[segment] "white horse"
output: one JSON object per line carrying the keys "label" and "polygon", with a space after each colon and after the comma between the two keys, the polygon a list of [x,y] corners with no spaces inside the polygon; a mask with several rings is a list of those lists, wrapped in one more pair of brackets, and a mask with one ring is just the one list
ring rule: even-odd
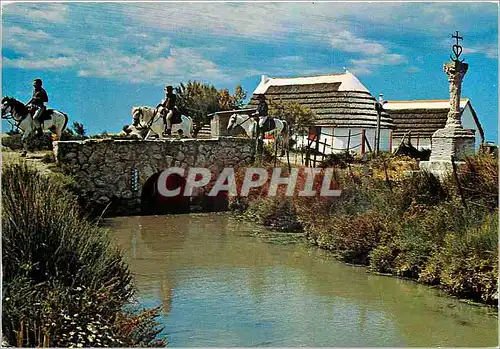
{"label": "white horse", "polygon": [[[27,106],[14,98],[5,96],[2,100],[1,105],[1,111],[2,119],[8,120],[12,120],[17,128],[21,130],[23,134],[21,138],[24,145],[26,139],[36,130],[36,125],[32,114]],[[41,125],[42,131],[50,131],[55,132],[59,141],[62,133],[66,127],[68,122],[68,117],[65,113],[52,109],[46,109],[41,115]]]}
{"label": "white horse", "polygon": [[[238,126],[242,127],[250,138],[256,137],[256,129],[257,123],[252,116],[243,115],[236,113],[230,116],[227,128],[229,130],[234,128]],[[264,129],[264,135],[270,135],[275,136],[276,139],[281,141],[282,148],[287,148],[289,143],[289,127],[286,121],[275,118],[268,117],[274,121],[274,128],[270,129]]]}
{"label": "white horse", "polygon": [[[161,139],[164,139],[163,133],[165,126],[161,113],[157,110],[153,108],[145,106],[132,108],[133,126],[138,129],[148,129],[149,131],[144,138],[145,140],[154,133]],[[193,122],[191,118],[185,115],[181,115],[182,122],[177,124],[172,123],[172,133],[177,132],[181,136],[186,136],[191,139],[193,132]]]}

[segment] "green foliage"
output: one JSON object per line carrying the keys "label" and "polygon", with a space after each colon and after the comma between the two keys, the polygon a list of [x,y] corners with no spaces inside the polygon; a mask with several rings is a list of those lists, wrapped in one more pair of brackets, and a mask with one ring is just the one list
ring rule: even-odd
{"label": "green foliage", "polygon": [[302,232],[302,227],[300,223],[297,219],[297,215],[293,206],[291,198],[268,197],[266,198],[262,198],[255,202],[247,213],[247,217],[252,217],[257,219],[262,224],[273,229],[278,230],[292,232]]}
{"label": "green foliage", "polygon": [[294,134],[302,135],[306,135],[310,127],[314,125],[315,120],[315,116],[314,112],[300,104],[296,102],[284,102],[280,101],[270,100],[269,103],[269,115],[287,121],[293,130]]}
{"label": "green foliage", "polygon": [[84,136],[86,135],[86,131],[84,126],[83,124],[76,121],[74,121],[73,124],[73,129],[76,134],[83,137]]}
{"label": "green foliage", "polygon": [[[466,200],[480,205],[484,205],[493,210],[498,206],[498,195],[499,191],[498,184],[498,180],[499,176],[498,171],[498,157],[490,154],[478,154],[477,156],[471,157],[465,159],[465,167],[459,174],[459,181],[463,191]],[[456,182],[449,180],[453,184],[455,193],[457,191]]]}
{"label": "green foliage", "polygon": [[[130,272],[122,257],[121,252],[113,246],[105,231],[86,220],[80,213],[75,195],[66,189],[73,185],[68,178],[64,184],[60,175],[44,176],[24,163],[4,166],[2,172],[2,252],[3,293],[2,332],[8,343],[23,346],[100,346],[104,345],[115,346],[153,345],[151,339],[158,332],[150,327],[140,328],[140,322],[134,325],[134,315],[126,313],[124,308],[132,299],[134,292]],[[157,315],[158,311],[143,314],[146,324]],[[140,331],[134,336],[130,336],[130,326]]]}
{"label": "green foliage", "polygon": [[246,97],[246,92],[242,89],[240,85],[236,86],[233,96],[227,89],[218,90],[215,86],[195,81],[190,81],[186,84],[181,83],[174,91],[178,97],[178,101],[177,105],[182,114],[192,117],[198,128],[209,121],[208,115],[218,111],[231,110],[241,108]]}
{"label": "green foliage", "polygon": [[498,302],[497,280],[498,276],[498,211],[487,216],[479,226],[471,226],[454,233],[447,235],[442,248],[434,253],[430,259],[429,263],[420,278],[422,282],[430,283],[439,281],[442,286],[450,292],[461,297],[469,298],[490,303]]}
{"label": "green foliage", "polygon": [[412,173],[411,177],[405,179],[400,182],[397,189],[397,200],[399,208],[403,212],[407,210],[412,204],[435,205],[446,199],[447,195],[439,179],[429,172],[423,171]]}

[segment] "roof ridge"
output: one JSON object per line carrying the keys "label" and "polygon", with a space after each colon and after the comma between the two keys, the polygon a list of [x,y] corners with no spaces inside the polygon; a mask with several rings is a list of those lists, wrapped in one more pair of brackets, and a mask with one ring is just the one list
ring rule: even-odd
{"label": "roof ridge", "polygon": [[308,78],[320,77],[333,76],[337,76],[342,75],[353,74],[349,72],[345,72],[343,73],[339,73],[323,74],[311,75],[301,76],[297,76],[279,77],[275,77],[267,76],[268,78],[273,79],[289,79]]}
{"label": "roof ridge", "polygon": [[[449,99],[444,99],[440,100],[387,100],[388,103],[434,103],[449,102]],[[463,97],[459,99],[462,101],[466,100],[469,101],[470,101],[470,99],[466,97]]]}

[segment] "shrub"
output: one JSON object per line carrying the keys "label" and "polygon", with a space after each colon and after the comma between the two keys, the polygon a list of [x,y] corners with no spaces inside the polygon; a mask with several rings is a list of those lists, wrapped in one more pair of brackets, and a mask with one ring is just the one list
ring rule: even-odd
{"label": "shrub", "polygon": [[436,252],[432,257],[428,266],[422,276],[421,281],[429,283],[439,281],[443,287],[451,293],[461,297],[465,297],[490,303],[498,302],[497,286],[498,270],[498,211],[488,217],[480,226],[466,228],[462,231],[453,233],[446,236],[442,249]]}
{"label": "shrub", "polygon": [[446,193],[442,186],[441,182],[431,173],[425,171],[421,171],[412,174],[411,177],[400,182],[396,193],[397,197],[396,202],[398,203],[399,209],[403,212],[407,210],[411,205],[413,203],[431,206],[436,205],[446,199]]}
{"label": "shrub", "polygon": [[260,222],[262,224],[273,229],[290,232],[298,232],[302,231],[302,227],[297,218],[292,202],[291,198],[269,197],[260,199],[252,205],[247,215],[257,218]]}
{"label": "shrub", "polygon": [[[127,336],[121,327],[121,319],[132,318],[123,308],[133,299],[134,291],[129,270],[119,250],[113,247],[106,233],[89,222],[79,212],[75,195],[67,191],[65,185],[51,177],[46,177],[24,164],[5,165],[2,172],[2,238],[3,292],[2,332],[8,343],[26,346],[46,345],[51,346],[83,345],[87,346],[105,344],[112,346],[153,344],[150,339],[158,332],[147,326],[134,337]],[[148,322],[157,315],[157,311],[144,315]]]}
{"label": "shrub", "polygon": [[[498,195],[499,191],[498,184],[498,157],[487,154],[477,154],[476,156],[467,158],[465,160],[465,165],[459,174],[459,180],[465,199],[474,203],[485,205],[492,210],[496,209],[498,206]],[[452,192],[457,193],[456,182],[450,178],[449,182],[453,183],[454,191]]]}

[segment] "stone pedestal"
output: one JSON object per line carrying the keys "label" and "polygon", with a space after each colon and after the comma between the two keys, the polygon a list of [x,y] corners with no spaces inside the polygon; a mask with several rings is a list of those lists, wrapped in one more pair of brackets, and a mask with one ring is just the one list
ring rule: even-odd
{"label": "stone pedestal", "polygon": [[439,129],[433,134],[432,139],[431,156],[429,161],[422,161],[419,166],[421,170],[425,170],[430,172],[442,179],[453,171],[452,162],[453,158],[458,168],[464,164],[462,160],[469,155],[473,155],[475,151],[475,139],[474,130],[464,129],[460,127],[449,126],[442,129]]}
{"label": "stone pedestal", "polygon": [[444,64],[444,72],[447,74],[450,85],[450,109],[445,127],[436,131],[432,136],[431,152],[431,156],[429,161],[420,162],[420,169],[428,171],[441,178],[445,177],[449,173],[453,170],[452,163],[452,158],[456,163],[458,167],[463,164],[462,160],[468,155],[473,155],[475,151],[475,137],[474,130],[463,128],[461,120],[460,100],[461,88],[461,82],[468,69],[468,64],[457,61]]}

